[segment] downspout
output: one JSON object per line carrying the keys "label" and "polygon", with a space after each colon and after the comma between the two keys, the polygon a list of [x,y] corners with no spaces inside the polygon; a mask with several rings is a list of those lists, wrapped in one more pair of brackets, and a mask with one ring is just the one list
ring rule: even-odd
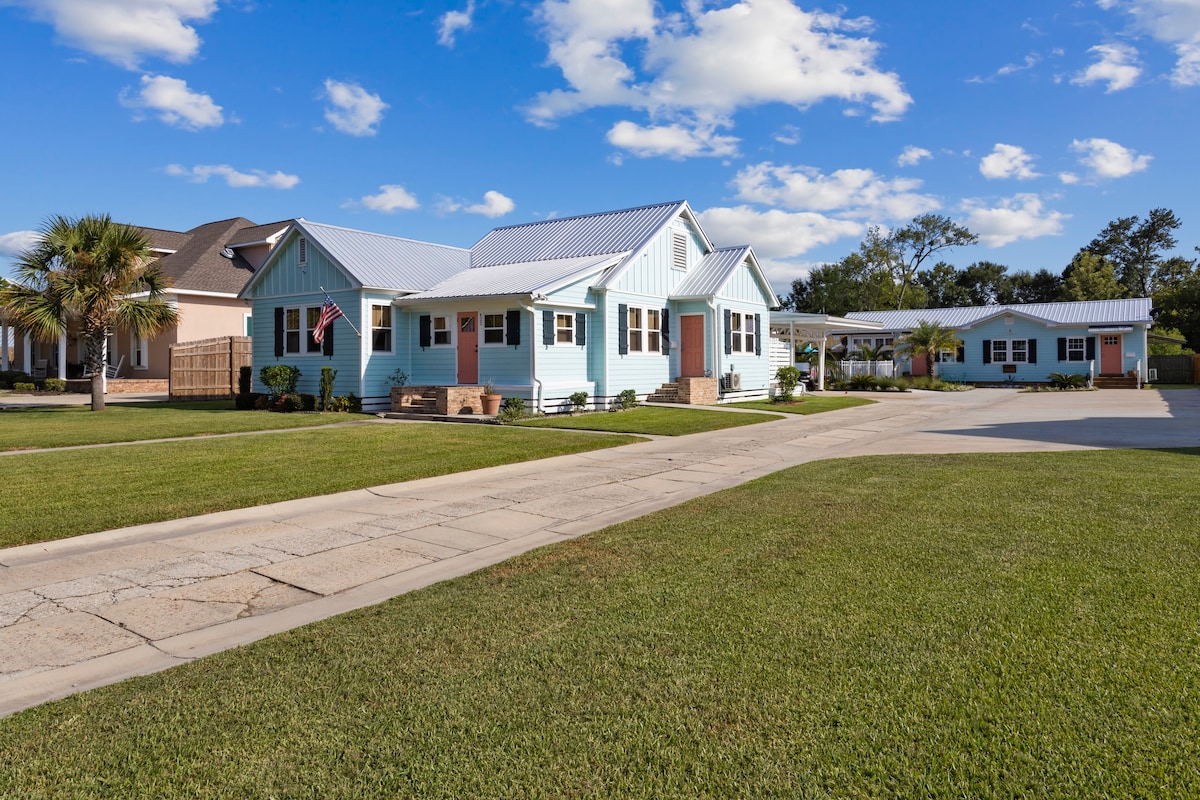
{"label": "downspout", "polygon": [[598,294],[600,298],[599,308],[601,313],[600,318],[603,322],[599,327],[601,332],[602,372],[600,387],[601,391],[597,392],[597,398],[593,398],[593,406],[598,398],[606,398],[602,403],[606,406],[609,395],[609,351],[607,347],[607,288],[594,289]]}
{"label": "downspout", "polygon": [[720,364],[719,360],[720,352],[719,325],[715,297],[711,297],[705,301],[711,312],[712,327],[713,376],[718,378],[718,399],[723,396],[720,390]]}
{"label": "downspout", "polygon": [[521,303],[530,313],[531,324],[529,340],[531,390],[535,398],[535,410],[539,413],[543,413],[543,382],[537,377],[536,366],[536,311],[531,300],[530,304]]}

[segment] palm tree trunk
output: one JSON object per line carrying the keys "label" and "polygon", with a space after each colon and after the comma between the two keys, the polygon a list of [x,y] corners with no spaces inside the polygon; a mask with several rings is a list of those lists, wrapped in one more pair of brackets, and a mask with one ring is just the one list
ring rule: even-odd
{"label": "palm tree trunk", "polygon": [[102,367],[101,372],[93,373],[91,380],[91,411],[103,411],[105,408],[105,399],[104,384],[105,378]]}

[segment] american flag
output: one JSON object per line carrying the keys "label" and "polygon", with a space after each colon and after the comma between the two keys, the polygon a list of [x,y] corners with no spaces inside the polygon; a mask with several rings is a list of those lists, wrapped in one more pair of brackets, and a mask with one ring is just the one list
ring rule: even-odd
{"label": "american flag", "polygon": [[321,312],[312,334],[313,340],[320,345],[323,341],[326,329],[339,317],[343,316],[343,312],[332,300],[327,293],[322,307]]}

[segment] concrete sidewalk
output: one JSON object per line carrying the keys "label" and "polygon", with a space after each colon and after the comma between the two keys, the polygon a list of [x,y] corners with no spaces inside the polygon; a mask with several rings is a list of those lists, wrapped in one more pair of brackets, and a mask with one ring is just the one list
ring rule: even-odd
{"label": "concrete sidewalk", "polygon": [[0,715],[135,675],[156,671],[470,572],[540,546],[574,537],[801,463],[862,454],[1038,451],[1102,447],[1200,447],[1200,392],[1109,391],[1072,394],[1022,394],[1009,390],[977,390],[966,393],[882,395],[876,405],[610,449],[185,519],[0,550]]}

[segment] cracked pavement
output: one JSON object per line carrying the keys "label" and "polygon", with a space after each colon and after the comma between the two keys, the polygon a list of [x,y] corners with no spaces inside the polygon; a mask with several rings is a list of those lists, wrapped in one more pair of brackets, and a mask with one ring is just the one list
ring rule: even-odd
{"label": "cracked pavement", "polygon": [[0,715],[138,674],[145,674],[479,569],[533,548],[580,535],[808,461],[857,455],[900,453],[1017,452],[1106,447],[1200,447],[1200,391],[1153,392],[1107,391],[1060,395],[979,389],[966,393],[880,395],[878,404],[709,433],[661,439],[604,450],[153,524],[0,550]]}

